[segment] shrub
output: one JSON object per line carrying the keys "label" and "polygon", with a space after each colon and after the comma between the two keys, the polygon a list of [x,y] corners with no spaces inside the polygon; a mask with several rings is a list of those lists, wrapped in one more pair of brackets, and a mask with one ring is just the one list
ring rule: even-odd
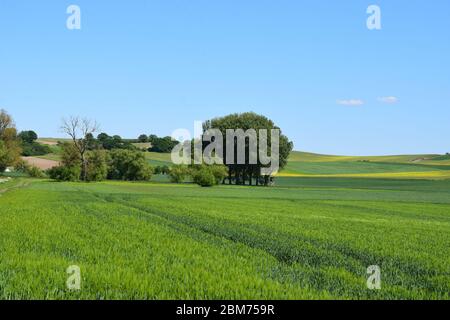
{"label": "shrub", "polygon": [[25,161],[24,160],[20,160],[15,166],[14,168],[16,171],[24,173],[33,178],[44,178],[45,176],[44,172],[38,168],[34,166],[30,165]]}
{"label": "shrub", "polygon": [[169,174],[170,172],[170,168],[166,165],[162,165],[164,166],[159,166],[155,167],[154,172],[156,174]]}
{"label": "shrub", "polygon": [[95,150],[87,153],[87,181],[101,181],[106,179],[108,174],[108,155],[106,151],[102,150]]}
{"label": "shrub", "polygon": [[80,167],[80,172],[81,170],[81,164],[82,164],[79,152],[78,151],[73,143],[68,143],[66,142],[61,145],[62,153],[61,151],[62,166],[73,167]]}
{"label": "shrub", "polygon": [[28,166],[27,162],[21,159],[21,160],[18,161],[14,168],[16,170],[14,171],[24,172],[26,171]]}
{"label": "shrub", "polygon": [[51,153],[52,151],[49,146],[46,145],[42,145],[36,142],[31,142],[33,143],[23,143],[22,146],[22,156],[34,156],[45,155]]}
{"label": "shrub", "polygon": [[170,170],[170,167],[168,165],[164,165],[163,167],[162,165],[162,174],[167,174],[165,175],[169,174]]}
{"label": "shrub", "polygon": [[224,165],[213,165],[209,167],[216,181],[216,184],[220,184],[228,175],[228,168]]}
{"label": "shrub", "polygon": [[197,169],[192,173],[193,182],[203,187],[210,187],[216,184],[217,184],[216,178],[215,177],[211,168],[207,166],[201,166],[201,167]]}
{"label": "shrub", "polygon": [[59,181],[79,181],[81,173],[81,166],[58,166],[47,170],[47,173],[50,178]]}
{"label": "shrub", "polygon": [[45,176],[44,172],[37,167],[35,166],[28,166],[25,172],[30,176],[28,177],[37,178],[44,178]]}
{"label": "shrub", "polygon": [[162,174],[162,167],[160,166],[156,166],[154,169],[154,174]]}
{"label": "shrub", "polygon": [[[16,140],[7,138],[9,139],[4,141],[5,140],[0,139],[0,172],[5,171],[7,167],[16,165],[20,159],[20,148]],[[9,131],[13,136],[15,130],[9,128],[5,130],[5,136]]]}
{"label": "shrub", "polygon": [[182,183],[189,174],[189,169],[185,166],[179,165],[175,165],[171,167],[168,174],[169,174],[170,181],[173,183]]}
{"label": "shrub", "polygon": [[111,179],[137,181],[150,180],[153,172],[152,168],[149,164],[145,158],[145,155],[141,152],[128,150],[116,149],[111,152],[110,156],[108,176]]}
{"label": "shrub", "polygon": [[9,156],[8,151],[4,145],[4,144],[0,139],[0,173],[4,171],[5,171],[9,164]]}

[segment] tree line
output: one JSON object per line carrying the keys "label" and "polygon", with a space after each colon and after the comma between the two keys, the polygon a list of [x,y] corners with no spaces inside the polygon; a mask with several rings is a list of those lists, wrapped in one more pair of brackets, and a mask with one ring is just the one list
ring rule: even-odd
{"label": "tree line", "polygon": [[[258,157],[256,163],[250,163],[248,156],[250,152],[249,141],[245,142],[245,162],[239,164],[211,165],[202,164],[188,165],[158,166],[154,168],[148,162],[143,151],[164,152],[170,152],[179,142],[173,140],[169,137],[159,137],[155,135],[141,135],[136,139],[123,139],[117,135],[111,136],[103,132],[94,137],[100,126],[94,121],[78,117],[71,117],[62,121],[61,130],[70,140],[59,144],[61,161],[59,166],[50,169],[46,173],[49,177],[58,181],[101,181],[107,179],[137,181],[149,181],[153,174],[167,174],[171,182],[178,183],[189,180],[202,186],[210,186],[218,184],[255,185],[270,185],[275,177],[261,174],[261,169],[265,166]],[[36,155],[40,153],[48,154],[51,149],[36,142],[38,136],[33,130],[17,133],[12,117],[3,109],[0,113],[0,172],[4,171],[8,166],[15,166],[33,176],[42,176],[39,171],[20,160],[20,155]],[[209,120],[203,123],[204,134],[210,128],[220,129],[225,139],[227,129],[255,129],[258,133],[260,129],[280,129],[271,120],[264,116],[250,112],[239,114],[234,114]],[[285,135],[281,134],[279,141],[279,165],[281,169],[285,166],[293,145]],[[149,143],[148,148],[142,149],[132,144],[136,142]],[[202,150],[208,148],[209,142],[201,142]],[[196,140],[191,141],[193,147]],[[236,141],[233,148],[237,148]],[[224,140],[225,150],[227,145]],[[237,152],[233,153],[237,158]]]}

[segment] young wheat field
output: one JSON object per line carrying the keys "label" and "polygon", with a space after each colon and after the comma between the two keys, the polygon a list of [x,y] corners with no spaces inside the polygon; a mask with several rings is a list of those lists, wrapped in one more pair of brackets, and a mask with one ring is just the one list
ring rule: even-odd
{"label": "young wheat field", "polygon": [[[204,188],[189,184],[104,182],[100,183],[63,183],[17,178],[0,186],[4,191],[0,196],[0,299],[450,299],[450,181],[320,177],[279,177],[275,187],[252,187],[224,186]],[[379,266],[381,273],[381,290],[369,290],[367,286],[367,268],[372,265]],[[77,265],[81,272],[81,290],[69,290],[65,284],[68,278],[67,267]]]}

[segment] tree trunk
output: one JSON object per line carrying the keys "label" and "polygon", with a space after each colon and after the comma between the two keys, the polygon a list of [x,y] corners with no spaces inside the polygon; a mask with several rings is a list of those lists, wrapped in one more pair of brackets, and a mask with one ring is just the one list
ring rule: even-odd
{"label": "tree trunk", "polygon": [[82,166],[82,179],[83,181],[87,181],[87,162],[85,158],[84,154],[81,154]]}

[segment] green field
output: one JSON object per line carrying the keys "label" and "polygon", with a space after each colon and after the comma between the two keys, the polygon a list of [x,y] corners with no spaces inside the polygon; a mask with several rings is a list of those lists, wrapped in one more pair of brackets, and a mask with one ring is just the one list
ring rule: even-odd
{"label": "green field", "polygon": [[[449,299],[450,285],[450,168],[448,156],[436,155],[419,155],[364,157],[333,156],[293,151],[285,169],[280,172],[273,187],[220,186],[212,188],[202,188],[192,184],[170,185],[167,176],[155,175],[150,183],[105,182],[101,183],[62,183],[24,178],[16,175],[13,180],[0,185],[0,299],[240,299]],[[69,291],[66,287],[66,268],[71,265],[79,265],[82,273],[82,287],[80,291]],[[382,290],[367,290],[367,268],[370,264],[381,267]],[[146,159],[153,165],[170,165],[170,154],[146,152]],[[60,149],[53,145],[53,153],[42,158],[58,159]]]}
{"label": "green field", "polygon": [[304,177],[313,176],[317,177],[352,178],[379,178],[383,179],[387,178],[398,179],[426,179],[431,180],[450,179],[450,162],[447,156],[426,154],[422,155],[373,156],[364,157],[360,156],[337,156],[300,152],[292,152],[289,159],[288,165],[280,172],[279,176],[292,177]]}
{"label": "green field", "polygon": [[[51,182],[42,180],[16,179],[0,189],[13,188],[0,195],[0,298],[5,299],[211,299],[263,299],[267,298],[308,299],[450,299],[450,181],[342,178],[278,178],[277,186],[269,188],[226,186],[203,188],[189,184],[104,182],[92,184]],[[66,267],[77,264],[82,270],[81,291],[69,291],[66,287]],[[374,291],[366,288],[366,270],[369,265],[379,265],[382,273],[382,289]]]}

